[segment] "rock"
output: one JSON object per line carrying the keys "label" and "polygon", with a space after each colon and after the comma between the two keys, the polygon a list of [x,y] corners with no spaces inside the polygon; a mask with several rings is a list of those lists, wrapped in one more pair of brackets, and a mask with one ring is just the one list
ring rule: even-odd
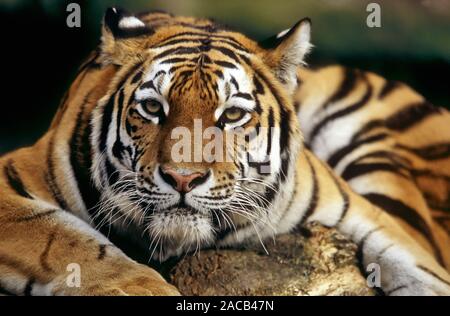
{"label": "rock", "polygon": [[334,229],[327,229],[316,224],[310,224],[305,228],[298,232],[279,236],[273,240],[264,242],[269,254],[268,256],[261,246],[253,246],[240,250],[211,250],[203,251],[195,256],[185,257],[173,267],[169,274],[172,283],[185,295],[375,295],[374,291],[367,286],[365,278],[361,274],[356,261],[356,245],[349,241]]}

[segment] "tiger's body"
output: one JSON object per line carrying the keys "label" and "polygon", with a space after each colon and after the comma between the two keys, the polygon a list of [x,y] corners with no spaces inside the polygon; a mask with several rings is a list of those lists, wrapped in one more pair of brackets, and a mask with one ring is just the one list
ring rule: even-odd
{"label": "tiger's body", "polygon": [[[432,164],[420,147],[449,142],[449,114],[442,110],[420,109],[402,118],[388,119],[409,103],[424,100],[406,87],[407,93],[386,88],[383,79],[371,74],[360,73],[352,79],[339,74],[353,72],[337,67],[314,72],[299,68],[309,47],[309,22],[304,20],[277,37],[275,47],[264,48],[241,34],[221,27],[211,21],[171,16],[165,13],[151,13],[134,16],[116,9],[109,9],[106,14],[101,46],[83,66],[67,94],[48,132],[32,147],[19,149],[0,158],[0,226],[0,288],[11,294],[151,295],[178,294],[155,271],[130,259],[97,230],[112,232],[142,247],[149,257],[163,260],[202,247],[239,245],[290,231],[308,221],[316,221],[339,230],[358,244],[361,264],[378,263],[381,268],[381,288],[387,294],[450,294],[449,261],[448,233],[435,224],[430,210],[448,208],[448,156],[438,152]],[[193,131],[196,119],[201,119],[203,129],[213,126],[222,130],[225,136],[241,127],[275,127],[261,132],[262,138],[245,138],[244,148],[232,143],[235,154],[232,161],[174,161],[172,150],[176,143],[170,133],[179,126]],[[81,267],[81,287],[68,286],[66,269],[73,262]],[[371,103],[379,105],[380,112],[368,110]],[[309,150],[304,146],[299,125],[303,130]],[[270,173],[262,172],[261,167],[269,165]],[[396,95],[406,102],[397,104]],[[318,158],[328,161],[334,171]]]}
{"label": "tiger's body", "polygon": [[424,247],[436,255],[444,266],[449,270],[450,196],[450,157],[449,153],[450,126],[450,113],[445,109],[433,106],[420,95],[405,84],[386,80],[375,74],[337,66],[332,66],[313,71],[303,69],[298,72],[299,80],[304,83],[299,86],[296,98],[300,124],[308,147],[322,160],[327,162],[333,170],[349,184],[352,189],[399,220],[402,227]]}

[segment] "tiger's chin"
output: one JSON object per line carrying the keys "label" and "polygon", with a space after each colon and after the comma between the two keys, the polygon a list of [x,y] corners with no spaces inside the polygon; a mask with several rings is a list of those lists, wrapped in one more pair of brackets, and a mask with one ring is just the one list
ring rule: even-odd
{"label": "tiger's chin", "polygon": [[150,238],[150,251],[151,259],[159,261],[164,261],[172,257],[176,257],[184,255],[188,253],[196,253],[202,248],[207,247],[213,243],[215,238],[215,232],[213,228],[211,216],[206,215],[199,211],[189,208],[173,208],[164,211],[156,212],[152,214],[149,226],[147,228]]}

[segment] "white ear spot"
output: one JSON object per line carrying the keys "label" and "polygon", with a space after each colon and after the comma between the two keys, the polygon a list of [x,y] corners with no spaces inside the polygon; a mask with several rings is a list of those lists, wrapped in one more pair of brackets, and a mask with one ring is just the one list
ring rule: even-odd
{"label": "white ear spot", "polygon": [[298,25],[293,38],[290,42],[290,44],[287,48],[284,59],[285,62],[290,63],[297,66],[297,65],[304,64],[303,60],[305,55],[309,52],[312,47],[310,42],[311,36],[311,26],[309,21],[303,21]]}
{"label": "white ear spot", "polygon": [[122,29],[137,28],[145,27],[145,25],[142,21],[135,17],[131,16],[127,17],[125,17],[121,19],[118,26]]}
{"label": "white ear spot", "polygon": [[305,22],[301,24],[299,33],[298,38],[301,43],[308,43],[310,42],[311,32],[311,25],[309,22]]}
{"label": "white ear spot", "polygon": [[290,30],[290,28],[285,30],[284,30],[277,34],[276,38],[278,39],[282,37],[287,34]]}

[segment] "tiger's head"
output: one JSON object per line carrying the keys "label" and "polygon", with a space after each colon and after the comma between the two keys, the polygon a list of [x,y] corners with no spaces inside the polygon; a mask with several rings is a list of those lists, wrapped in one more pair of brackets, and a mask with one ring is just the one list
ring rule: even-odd
{"label": "tiger's head", "polygon": [[98,59],[102,66],[114,66],[117,70],[106,95],[101,99],[92,114],[92,132],[91,142],[94,154],[93,179],[102,192],[102,200],[98,212],[108,221],[124,232],[134,231],[135,238],[150,247],[153,256],[162,260],[175,255],[216,244],[227,245],[255,236],[263,237],[274,233],[292,186],[295,160],[301,147],[301,137],[292,98],[297,82],[296,71],[310,47],[310,21],[305,19],[261,44],[210,20],[174,16],[161,12],[134,15],[113,7],[107,11],[104,20]]}

